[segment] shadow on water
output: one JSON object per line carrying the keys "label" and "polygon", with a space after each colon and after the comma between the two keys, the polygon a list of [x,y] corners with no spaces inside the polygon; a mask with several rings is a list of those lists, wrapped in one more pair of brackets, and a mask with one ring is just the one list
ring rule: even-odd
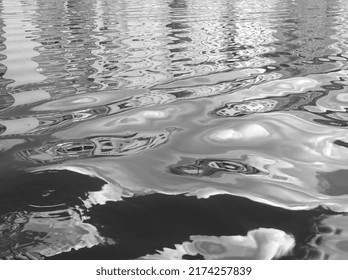
{"label": "shadow on water", "polygon": [[[114,241],[113,244],[100,244],[92,248],[79,249],[64,253],[57,251],[57,254],[49,257],[55,259],[130,259],[137,258],[187,240],[193,235],[208,235],[212,236],[231,235],[246,235],[248,231],[262,227],[279,229],[294,236],[296,244],[292,257],[301,259],[308,250],[307,240],[318,233],[317,227],[323,219],[336,213],[321,208],[305,211],[291,211],[254,202],[248,199],[227,195],[218,195],[205,199],[180,195],[151,194],[142,196],[129,197],[117,202],[108,201],[103,205],[97,204],[87,208],[84,203],[88,198],[88,193],[100,191],[104,183],[102,180],[68,171],[32,173],[18,173],[6,178],[7,185],[1,187],[0,213],[3,220],[6,216],[8,221],[1,224],[2,236],[1,245],[5,244],[3,238],[9,238],[13,244],[13,250],[19,250],[27,248],[30,254],[30,233],[23,225],[19,229],[18,224],[28,222],[29,218],[20,218],[20,213],[26,213],[28,217],[60,210],[71,209],[79,213],[78,217],[85,223],[93,225],[102,237]],[[53,215],[47,218],[52,224],[63,217]],[[44,235],[50,232],[38,234],[44,240]],[[77,219],[66,215],[64,219]],[[36,224],[38,233],[41,228]],[[12,218],[12,230],[9,224]],[[45,244],[49,247],[54,244]],[[35,253],[35,245],[32,248]]]}
{"label": "shadow on water", "polygon": [[43,212],[50,208],[66,208],[80,203],[82,199],[86,199],[87,192],[95,191],[99,191],[104,183],[99,179],[86,176],[74,172],[66,171],[50,171],[48,172],[32,173],[18,172],[12,173],[7,177],[3,175],[1,177],[6,183],[0,187],[0,209],[1,213],[17,211],[28,211],[32,210],[39,211],[42,207]]}
{"label": "shadow on water", "polygon": [[88,222],[94,224],[103,235],[115,240],[116,244],[108,247],[101,246],[65,253],[51,258],[56,259],[131,259],[140,257],[147,254],[152,254],[165,247],[174,248],[174,244],[189,240],[191,235],[206,235],[210,236],[233,235],[246,235],[248,231],[262,227],[279,229],[293,235],[296,241],[296,245],[293,254],[290,258],[303,258],[308,252],[307,241],[317,233],[316,225],[328,215],[334,214],[333,212],[320,208],[309,211],[290,211],[253,202],[247,199],[228,195],[219,195],[204,199],[199,199],[182,195],[176,196],[171,196],[159,194],[153,194],[139,197],[127,198],[120,202],[109,202],[105,205],[93,207],[90,211],[90,218]]}

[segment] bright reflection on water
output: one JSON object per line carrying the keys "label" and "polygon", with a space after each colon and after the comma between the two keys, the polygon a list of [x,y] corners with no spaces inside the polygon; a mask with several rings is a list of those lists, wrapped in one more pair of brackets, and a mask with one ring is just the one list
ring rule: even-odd
{"label": "bright reflection on water", "polygon": [[348,6],[345,0],[265,0],[217,0],[150,0],[91,0],[83,1],[61,0],[3,0],[0,4],[0,178],[0,259],[41,258],[164,259],[265,259],[280,258],[303,259],[348,259],[347,227],[348,199],[347,179],[348,137]]}

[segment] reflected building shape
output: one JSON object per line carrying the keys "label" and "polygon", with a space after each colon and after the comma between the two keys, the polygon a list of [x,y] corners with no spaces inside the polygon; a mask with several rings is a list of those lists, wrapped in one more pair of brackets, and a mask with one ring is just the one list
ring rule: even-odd
{"label": "reflected building shape", "polygon": [[341,14],[340,9],[339,1],[335,0],[320,0],[316,1],[294,0],[289,0],[285,1],[277,1],[277,9],[282,16],[277,18],[277,23],[276,27],[277,31],[274,35],[280,43],[275,46],[276,48],[273,58],[281,68],[280,71],[284,76],[303,75],[327,72],[334,69],[340,68],[339,64],[326,58],[331,55],[336,55],[342,52],[336,47],[338,43],[342,42],[342,38],[340,38],[338,27],[338,14]]}
{"label": "reflected building shape", "polygon": [[165,36],[166,32],[165,26],[168,15],[168,8],[164,2],[156,0],[150,1],[101,1],[97,0],[94,5],[96,10],[95,25],[92,34],[96,41],[97,48],[91,52],[99,58],[92,65],[98,71],[90,76],[105,88],[147,88],[161,81],[170,79],[172,77],[168,70],[170,63],[167,57],[168,52],[165,47],[167,40]]}
{"label": "reflected building shape", "polygon": [[[173,80],[168,83],[157,85],[156,88],[170,88],[174,90],[176,85],[184,89],[186,94],[199,97],[231,92],[267,80],[278,79],[281,75],[274,72],[260,73],[239,79],[234,78],[232,71],[253,67],[263,67],[275,61],[262,56],[265,52],[269,52],[271,48],[267,46],[274,41],[270,27],[271,23],[264,25],[265,18],[260,18],[259,23],[255,21],[246,21],[243,14],[244,9],[243,3],[232,3],[223,0],[212,3],[204,1],[187,0],[185,1],[172,1],[169,5],[172,10],[170,22],[167,26],[172,31],[167,34],[171,42],[167,44],[167,48],[171,52],[170,57],[172,67],[171,71],[174,75]],[[247,30],[255,42],[249,46],[244,40],[246,36]],[[186,87],[186,82],[197,77],[195,85]],[[256,29],[255,23],[261,31],[253,34]],[[249,26],[245,28],[238,28],[238,24]],[[254,13],[254,5],[251,9]],[[249,16],[250,12],[244,12]],[[261,12],[265,10],[260,7]]]}
{"label": "reflected building shape", "polygon": [[[42,45],[34,41],[35,36],[29,36],[28,34],[32,35],[38,30],[34,23],[34,19],[36,16],[38,5],[37,1],[31,1],[30,4],[19,0],[3,0],[2,3],[1,16],[4,24],[2,36],[6,39],[3,43],[6,48],[0,51],[2,55],[7,56],[1,63],[5,65],[6,71],[3,77],[14,82],[10,85],[13,87],[29,84],[42,82],[46,78],[38,72],[39,64],[34,60],[39,54],[36,49]],[[18,14],[22,14],[19,18]]]}
{"label": "reflected building shape", "polygon": [[96,60],[101,58],[92,53],[98,46],[94,43],[99,39],[94,37],[94,30],[93,32],[95,18],[98,16],[93,8],[95,0],[88,0],[83,3],[69,0],[57,1],[53,3],[41,0],[37,0],[38,9],[35,15],[35,24],[39,28],[35,34],[39,36],[34,40],[41,45],[37,49],[39,55],[36,60],[38,61],[41,73],[46,76],[45,86],[49,88],[54,95],[58,94],[63,96],[76,93],[94,91],[102,87],[99,83],[95,81],[92,75],[98,71],[93,65]]}
{"label": "reflected building shape", "polygon": [[171,11],[170,24],[167,25],[171,32],[167,35],[171,41],[167,46],[171,54],[171,58],[174,77],[184,77],[199,76],[230,69],[225,63],[226,59],[226,55],[222,51],[225,41],[224,18],[229,7],[225,1],[216,1],[208,4],[203,1],[189,0],[183,1],[173,1],[169,4]]}
{"label": "reflected building shape", "polygon": [[129,30],[127,28],[127,19],[125,16],[125,11],[127,2],[122,0],[110,1],[95,0],[91,2],[92,11],[91,12],[95,14],[90,18],[92,22],[90,35],[94,42],[95,47],[90,49],[92,55],[96,57],[91,66],[95,71],[91,74],[88,79],[98,84],[100,91],[106,88],[111,89],[122,88],[129,84],[120,74],[126,71],[130,68],[127,64],[123,63],[132,52],[133,51],[126,51],[127,45],[123,43],[123,40],[132,37],[128,35]]}
{"label": "reflected building shape", "polygon": [[348,48],[346,42],[348,38],[348,5],[347,1],[343,0],[338,0],[334,3],[337,5],[337,11],[338,11],[335,18],[335,35],[333,35],[333,38],[338,41],[331,46],[336,49],[338,53],[342,54],[348,57]]}
{"label": "reflected building shape", "polygon": [[140,153],[148,149],[152,149],[165,143],[173,130],[174,129],[168,129],[164,132],[160,133],[135,133],[117,136],[102,136],[76,140],[66,140],[50,142],[46,142],[40,147],[34,149],[21,151],[17,153],[18,158],[37,164],[48,163],[52,163],[75,159],[94,157],[109,157],[130,155]]}
{"label": "reflected building shape", "polygon": [[[7,68],[6,67],[2,62],[6,57],[7,56],[3,55],[1,51],[5,49],[6,47],[4,43],[5,38],[1,35],[4,34],[4,30],[3,28],[4,26],[4,22],[1,16],[0,18],[0,90],[1,92],[5,92],[6,86],[12,82],[11,80],[7,79],[6,80],[3,76],[5,73]],[[0,15],[4,14],[3,13],[3,6],[1,1],[0,6]]]}
{"label": "reflected building shape", "polygon": [[97,39],[95,44],[98,48],[91,50],[92,54],[98,57],[91,66],[97,71],[91,75],[90,74],[90,79],[94,80],[101,85],[100,91],[109,86],[102,79],[98,79],[98,76],[103,72],[103,66],[107,64],[107,60],[104,54],[106,50],[104,43],[107,38],[102,32],[107,30],[107,28],[105,25],[103,1],[101,0],[97,0],[94,4],[94,9],[96,14],[95,21],[95,27],[92,32],[95,33],[92,37]]}
{"label": "reflected building shape", "polygon": [[126,31],[122,42],[122,51],[128,55],[120,61],[127,69],[119,73],[119,77],[128,83],[126,87],[137,88],[147,88],[172,78],[172,74],[170,70],[170,61],[168,57],[169,52],[166,46],[168,41],[166,37],[166,23],[169,17],[169,8],[166,3],[160,0],[142,1],[123,1],[124,5],[124,19]]}
{"label": "reflected building shape", "polygon": [[267,57],[266,54],[271,53],[275,50],[274,44],[277,40],[274,36],[275,31],[273,19],[269,16],[276,14],[277,6],[276,7],[278,1],[274,0],[260,1],[255,0],[249,1],[240,0],[232,2],[234,13],[230,18],[230,20],[235,21],[235,28],[236,28],[234,41],[239,47],[235,52],[238,57],[242,58],[241,61],[236,61],[235,64],[238,67],[262,67],[276,62],[271,58]]}

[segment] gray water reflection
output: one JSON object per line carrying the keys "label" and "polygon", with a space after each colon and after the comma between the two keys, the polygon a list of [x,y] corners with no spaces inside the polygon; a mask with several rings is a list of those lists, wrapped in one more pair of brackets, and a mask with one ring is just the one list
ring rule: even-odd
{"label": "gray water reflection", "polygon": [[[283,254],[267,253],[265,259],[292,256],[296,258],[347,258],[345,235],[322,232],[324,226],[344,228],[345,214],[348,210],[348,192],[344,184],[347,179],[348,133],[348,74],[347,25],[348,5],[344,0],[307,1],[303,0],[239,0],[235,1],[161,0],[91,0],[83,1],[5,0],[0,3],[0,166],[2,177],[0,188],[2,200],[0,230],[0,258],[41,258],[99,245],[109,246],[101,226],[91,222],[96,205],[106,206],[108,200],[120,204],[124,198],[155,193],[170,195],[182,194],[208,200],[218,195],[243,197],[259,203],[293,211],[300,209],[308,211],[321,206],[338,212],[317,221],[315,235],[307,236],[306,254],[296,255],[303,242],[289,238]],[[86,195],[64,192],[78,199],[72,203],[60,199],[58,204],[44,204],[54,191],[46,189],[34,199],[19,187],[17,194],[7,191],[11,186],[20,186],[21,174],[42,174],[49,182],[53,172],[68,172],[105,183]],[[186,236],[226,244],[226,252],[233,250],[235,235],[248,236],[245,231],[218,239],[216,235],[190,234]],[[187,239],[172,243],[179,251],[162,251],[161,258],[183,253],[193,243]],[[263,223],[248,232],[268,232]],[[253,251],[250,237],[245,237],[245,250]],[[49,234],[49,224],[56,224],[56,236]],[[270,232],[283,233],[274,223]],[[18,206],[8,203],[17,195]],[[32,242],[37,236],[43,238],[39,245]],[[136,256],[155,256],[151,251]],[[56,176],[65,186],[67,178]]]}
{"label": "gray water reflection", "polygon": [[[33,83],[39,83],[45,80],[45,76],[40,74],[38,70],[39,66],[37,62],[32,60],[40,54],[34,49],[41,45],[34,41],[35,35],[34,35],[37,30],[36,26],[32,23],[33,16],[36,12],[37,4],[31,5],[26,4],[19,1],[6,1],[2,1],[1,10],[3,25],[3,31],[6,39],[5,48],[2,53],[5,57],[3,62],[7,69],[5,70],[4,78],[13,82],[13,86],[18,86]],[[18,17],[18,13],[23,16]]]}

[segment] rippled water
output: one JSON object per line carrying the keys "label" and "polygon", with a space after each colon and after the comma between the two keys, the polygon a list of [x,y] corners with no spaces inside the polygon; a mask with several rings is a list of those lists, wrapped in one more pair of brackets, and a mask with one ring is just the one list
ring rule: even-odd
{"label": "rippled water", "polygon": [[348,2],[343,0],[235,0],[160,0],[2,0],[0,7],[0,259],[273,259],[348,259],[348,46]]}

